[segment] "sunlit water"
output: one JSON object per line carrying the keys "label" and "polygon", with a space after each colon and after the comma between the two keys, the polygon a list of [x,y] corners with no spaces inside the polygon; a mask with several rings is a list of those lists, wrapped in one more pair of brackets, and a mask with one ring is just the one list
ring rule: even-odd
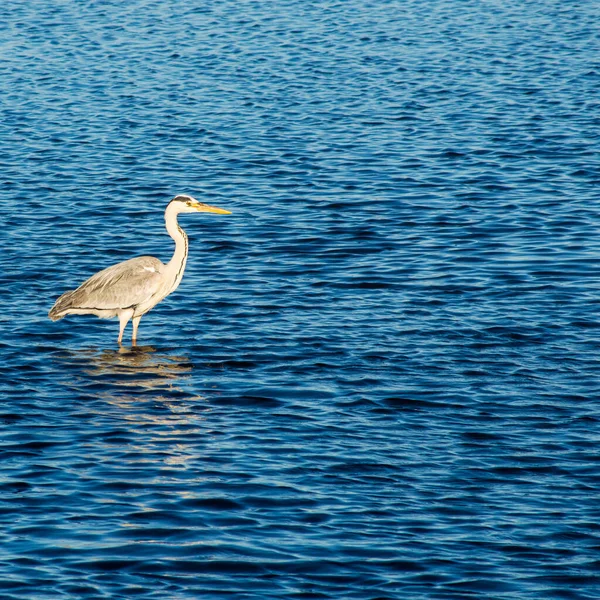
{"label": "sunlit water", "polygon": [[[0,8],[2,247],[0,255],[1,368],[0,593],[1,598],[93,598],[502,599],[597,598],[600,591],[600,319],[599,155],[600,13],[598,2],[530,1],[173,1],[93,2],[4,2]],[[51,323],[46,316],[56,297],[109,264],[144,253],[168,260],[173,246],[163,227],[163,207],[178,192],[234,211],[231,216],[185,215],[179,220],[190,236],[190,259],[181,287],[141,321],[139,349],[117,351],[118,322],[78,316]]]}

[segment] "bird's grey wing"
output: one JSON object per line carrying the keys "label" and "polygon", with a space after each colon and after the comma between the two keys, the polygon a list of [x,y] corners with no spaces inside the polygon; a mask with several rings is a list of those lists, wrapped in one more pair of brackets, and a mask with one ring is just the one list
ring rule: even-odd
{"label": "bird's grey wing", "polygon": [[63,310],[67,308],[91,308],[103,310],[132,307],[146,300],[156,292],[163,281],[164,264],[154,257],[142,256],[122,262],[107,268],[97,273],[72,292],[68,292],[59,298],[56,304],[57,310]]}

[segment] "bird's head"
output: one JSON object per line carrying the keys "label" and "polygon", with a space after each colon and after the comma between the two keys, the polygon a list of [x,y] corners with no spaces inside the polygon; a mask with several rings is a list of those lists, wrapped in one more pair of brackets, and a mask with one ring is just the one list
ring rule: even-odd
{"label": "bird's head", "polygon": [[185,213],[206,212],[220,214],[231,214],[231,211],[215,207],[201,202],[188,195],[176,195],[171,201],[169,206],[173,205],[176,209],[176,213]]}

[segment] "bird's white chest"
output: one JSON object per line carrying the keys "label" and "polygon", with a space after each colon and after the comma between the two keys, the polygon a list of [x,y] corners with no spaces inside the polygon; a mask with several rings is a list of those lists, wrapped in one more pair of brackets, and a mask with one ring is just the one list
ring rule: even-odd
{"label": "bird's white chest", "polygon": [[177,269],[170,269],[168,265],[161,273],[154,266],[144,266],[144,271],[157,273],[160,277],[160,283],[147,299],[140,303],[135,309],[134,316],[139,316],[146,313],[167,296],[177,289],[181,281],[187,260],[185,258]]}

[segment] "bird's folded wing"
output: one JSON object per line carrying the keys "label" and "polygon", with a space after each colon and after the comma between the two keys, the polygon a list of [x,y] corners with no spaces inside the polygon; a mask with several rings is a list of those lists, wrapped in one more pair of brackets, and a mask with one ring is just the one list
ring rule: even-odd
{"label": "bird's folded wing", "polygon": [[128,260],[103,270],[93,276],[71,293],[69,304],[74,307],[84,308],[111,309],[133,307],[147,300],[158,291],[163,280],[162,273],[164,266],[157,258],[143,256]]}

